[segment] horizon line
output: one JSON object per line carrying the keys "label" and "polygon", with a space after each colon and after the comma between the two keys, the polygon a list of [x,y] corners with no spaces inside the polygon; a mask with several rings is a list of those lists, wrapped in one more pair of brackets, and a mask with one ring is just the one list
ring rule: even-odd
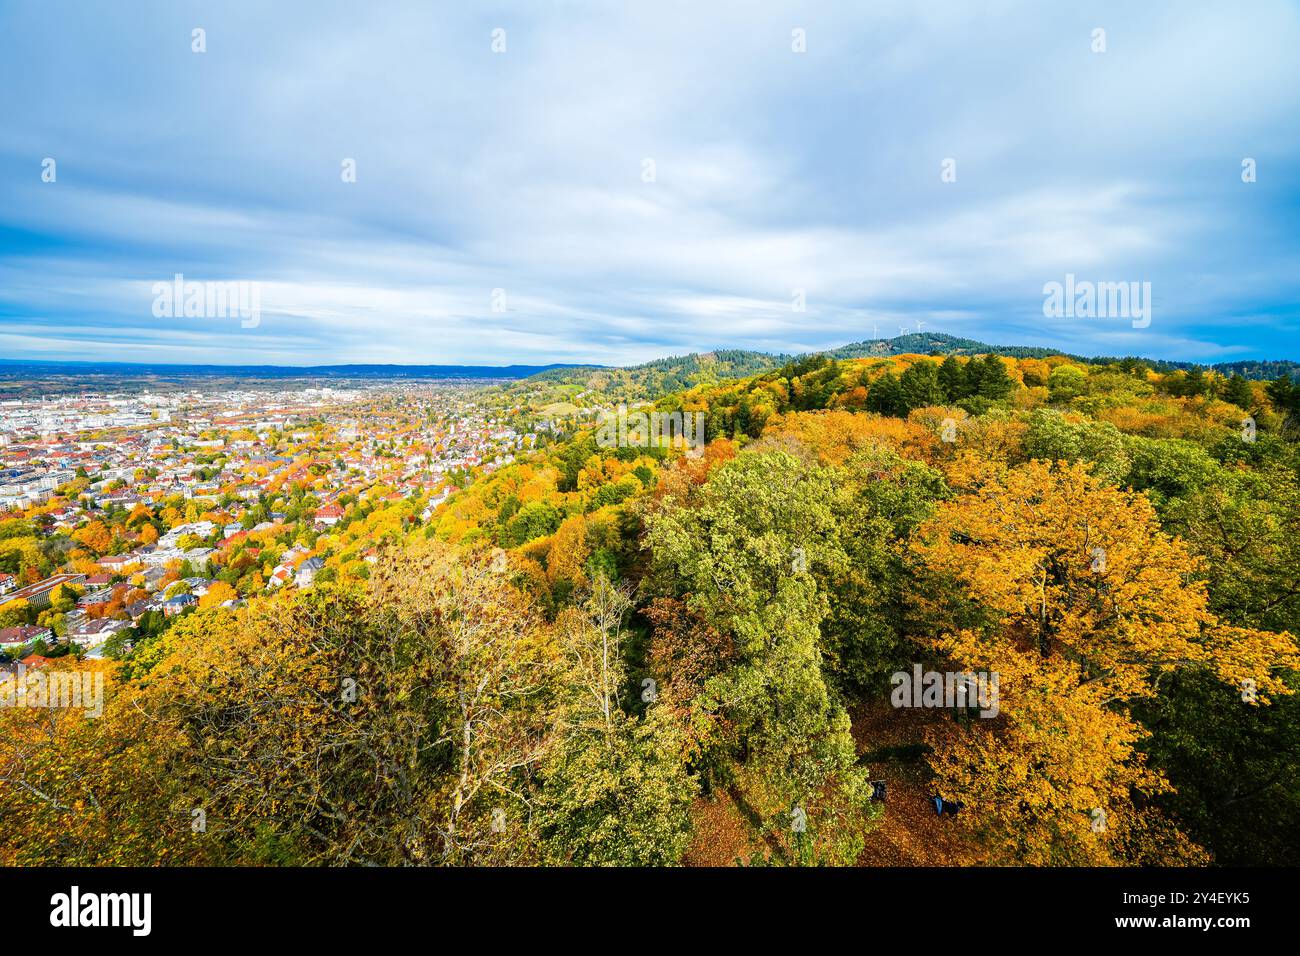
{"label": "horizon line", "polygon": [[[338,362],[309,365],[195,362],[162,362],[83,359],[31,358],[0,358],[0,367],[30,365],[69,366],[104,366],[117,368],[247,370],[270,369],[310,372],[337,369],[460,369],[486,371],[532,370],[532,374],[558,369],[626,369],[639,367],[655,362],[732,351],[768,356],[774,359],[797,359],[830,354],[845,348],[876,343],[894,343],[901,339],[928,334],[923,332],[908,332],[896,336],[863,339],[828,348],[795,353],[775,352],[731,346],[722,346],[690,352],[667,354],[628,365],[607,365],[591,362],[512,363],[501,365],[464,362],[456,363],[416,362],[412,363]],[[953,341],[966,341],[995,350],[1017,348],[1036,349],[1066,358],[1091,361],[1132,359],[1146,362],[1177,366],[1194,366],[1209,369],[1240,364],[1277,362],[1300,365],[1300,361],[1288,358],[1253,358],[1231,359],[1211,363],[1137,355],[1098,354],[1086,355],[1030,344],[996,344],[938,331],[928,335]],[[918,351],[904,354],[928,354]]]}

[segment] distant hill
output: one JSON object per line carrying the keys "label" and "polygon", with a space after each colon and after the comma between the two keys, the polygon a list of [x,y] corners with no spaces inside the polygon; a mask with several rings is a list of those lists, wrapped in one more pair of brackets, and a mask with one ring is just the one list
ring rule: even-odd
{"label": "distant hill", "polygon": [[[664,395],[728,379],[738,379],[768,371],[805,356],[738,350],[722,350],[664,358],[625,368],[579,366],[553,369],[502,387],[512,402],[527,397],[533,404],[602,405],[650,401]],[[1082,364],[1144,364],[1159,372],[1196,368],[1198,363],[1168,361],[1136,357],[1086,357],[1037,346],[1000,346],[939,332],[906,334],[890,338],[863,340],[820,353],[836,359],[886,357],[906,354],[939,355],[974,355],[991,353],[1016,358],[1042,358],[1061,355]],[[1300,363],[1289,361],[1237,361],[1205,366],[1225,375],[1237,373],[1248,379],[1271,380],[1285,373],[1300,381]]]}
{"label": "distant hill", "polygon": [[[12,382],[37,379],[76,378],[82,387],[104,387],[107,382],[133,380],[137,384],[158,385],[196,378],[254,380],[311,379],[356,380],[409,379],[450,380],[459,379],[508,381],[496,394],[507,403],[523,399],[542,404],[607,404],[643,402],[701,385],[763,373],[804,356],[728,349],[668,357],[625,368],[572,364],[483,366],[469,365],[346,364],[311,366],[244,365],[240,366],[97,362],[59,362],[0,359],[0,381]],[[939,332],[915,332],[888,338],[859,341],[819,353],[838,359],[893,356],[902,354],[967,355],[991,353],[1018,358],[1062,355],[1083,364],[1142,363],[1160,372],[1195,368],[1198,364],[1134,357],[1085,357],[1037,346],[1001,346]],[[1241,360],[1200,367],[1257,380],[1271,380],[1286,374],[1300,382],[1300,363],[1292,361]]]}
{"label": "distant hill", "polygon": [[932,353],[964,355],[993,353],[1017,358],[1042,357],[1064,354],[1059,350],[1026,346],[995,346],[976,340],[936,332],[932,333],[910,333],[889,338],[863,341],[843,346],[825,353],[829,356],[842,359],[909,354],[928,354]]}
{"label": "distant hill", "polygon": [[1238,374],[1247,379],[1262,380],[1274,380],[1284,375],[1300,381],[1300,363],[1287,360],[1266,361],[1260,360],[1244,360],[1240,361],[1217,363],[1211,368],[1224,374]]}
{"label": "distant hill", "polygon": [[[1076,355],[1059,350],[1032,346],[1000,346],[937,332],[933,333],[912,333],[887,339],[870,340],[846,345],[825,353],[836,358],[852,358],[906,354],[970,355],[991,353],[1016,358],[1040,358],[1062,355],[1075,361],[1088,364],[1141,363],[1161,372],[1177,369],[1188,370],[1197,367],[1198,363],[1153,359],[1137,356],[1105,356],[1089,357]],[[1244,360],[1199,367],[1208,368],[1225,375],[1238,374],[1247,379],[1272,380],[1283,374],[1300,379],[1300,363],[1287,360],[1270,361]]]}
{"label": "distant hill", "polygon": [[637,403],[704,384],[712,384],[727,379],[747,377],[778,366],[789,360],[790,356],[743,350],[719,350],[665,358],[625,368],[585,366],[551,370],[502,387],[501,391],[508,402],[524,400],[540,405],[583,404],[582,399],[589,396],[599,396],[599,404]]}

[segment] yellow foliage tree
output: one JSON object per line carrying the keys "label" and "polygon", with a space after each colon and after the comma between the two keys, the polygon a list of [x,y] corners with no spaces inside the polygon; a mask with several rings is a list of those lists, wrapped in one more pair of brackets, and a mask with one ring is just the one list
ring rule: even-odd
{"label": "yellow foliage tree", "polygon": [[[1193,577],[1199,565],[1184,543],[1163,533],[1146,496],[1118,490],[1091,476],[1083,466],[1034,462],[1012,471],[988,467],[972,478],[971,493],[941,504],[914,544],[915,555],[929,582],[918,602],[935,636],[927,643],[960,670],[998,675],[998,716],[963,727],[951,722],[933,733],[935,783],[949,799],[962,799],[998,856],[1028,863],[1196,860],[1200,853],[1154,813],[1138,810],[1130,794],[1159,792],[1168,784],[1146,766],[1136,746],[1146,734],[1127,712],[1128,702],[1155,694],[1159,676],[1175,668],[1203,664],[1235,687],[1251,680],[1261,703],[1288,690],[1276,671],[1300,666],[1293,636],[1224,626],[1208,609],[1205,586]],[[1110,825],[1096,832],[1098,814]]]}
{"label": "yellow foliage tree", "polygon": [[560,580],[567,580],[579,585],[584,579],[583,567],[590,553],[586,537],[586,519],[579,515],[564,520],[551,539],[551,545],[548,557],[547,576],[552,584]]}
{"label": "yellow foliage tree", "polygon": [[237,592],[231,585],[223,581],[218,581],[213,583],[199,601],[199,608],[218,606],[224,602],[238,598]]}

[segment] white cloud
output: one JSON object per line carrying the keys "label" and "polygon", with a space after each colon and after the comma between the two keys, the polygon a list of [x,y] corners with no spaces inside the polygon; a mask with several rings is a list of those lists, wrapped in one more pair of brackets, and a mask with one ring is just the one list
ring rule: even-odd
{"label": "white cloud", "polygon": [[[65,342],[69,357],[115,352],[128,334],[178,360],[287,361],[314,355],[325,361],[631,361],[694,348],[747,347],[792,350],[831,346],[923,319],[931,328],[995,340],[1209,357],[1247,346],[1259,355],[1293,354],[1298,242],[1285,214],[1297,197],[1286,176],[1300,158],[1293,118],[1300,91],[1300,21],[1293,5],[1262,1],[1246,16],[1207,2],[1165,10],[1110,2],[1082,12],[1017,1],[988,6],[896,3],[861,5],[643,4],[436,10],[417,4],[386,4],[359,18],[350,7],[228,5],[204,10],[210,52],[188,53],[189,12],[159,3],[114,12],[90,8],[70,26],[20,7],[0,43],[0,68],[12,80],[11,117],[0,130],[0,328],[17,355]],[[265,318],[255,337],[197,328],[178,336],[141,321],[140,287],[179,272],[194,278],[261,281]],[[1160,309],[1152,335],[1042,324],[1040,288],[1065,273],[1153,281]],[[1241,155],[1258,155],[1262,181],[1247,188],[1236,177]],[[83,332],[44,340],[31,331],[54,319]],[[59,182],[39,183],[40,156],[59,157]],[[490,53],[489,29],[507,27],[509,52]],[[1088,52],[1090,29],[1107,27],[1108,53]],[[808,53],[790,52],[791,27],[808,29]],[[957,159],[958,182],[939,182],[939,161]],[[507,289],[509,312],[490,312],[491,289]],[[342,158],[357,159],[358,182],[339,180]],[[807,291],[807,312],[789,309],[794,288]],[[640,181],[645,157],[656,161],[656,183]],[[123,67],[122,48],[149,51]]]}

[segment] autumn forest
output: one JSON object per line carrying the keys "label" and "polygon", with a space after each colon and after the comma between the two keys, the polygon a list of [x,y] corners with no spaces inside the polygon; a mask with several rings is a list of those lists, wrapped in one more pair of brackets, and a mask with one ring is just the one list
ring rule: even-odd
{"label": "autumn forest", "polygon": [[[1145,361],[951,352],[759,359],[748,353],[694,356],[629,370],[572,369],[477,390],[475,399],[536,439],[501,467],[454,474],[447,498],[377,496],[330,548],[280,528],[252,536],[320,555],[325,568],[311,587],[245,587],[246,579],[100,659],[62,656],[49,668],[103,674],[104,710],[0,709],[0,863],[15,865],[556,865],[560,866],[1297,865],[1300,850],[1300,385]],[[703,440],[600,440],[600,422],[616,409],[701,422]],[[276,491],[290,504],[317,493],[322,471],[305,468]],[[83,543],[87,558],[111,550],[105,541]]]}

